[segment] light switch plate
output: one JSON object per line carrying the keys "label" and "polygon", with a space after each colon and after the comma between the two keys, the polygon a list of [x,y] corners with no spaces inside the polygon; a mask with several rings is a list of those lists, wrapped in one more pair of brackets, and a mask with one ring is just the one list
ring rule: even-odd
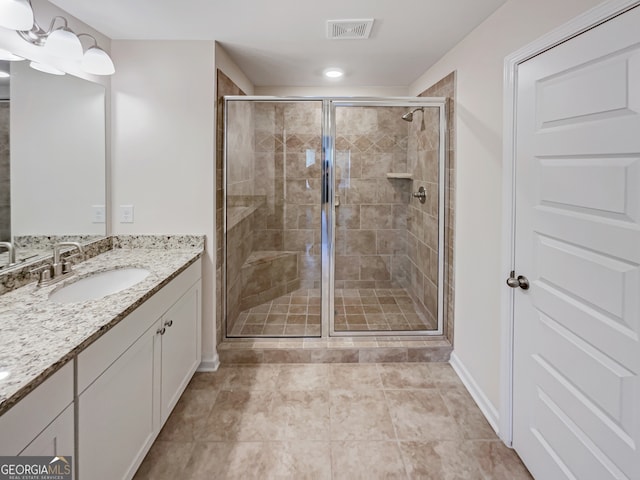
{"label": "light switch plate", "polygon": [[134,206],[132,205],[121,205],[120,208],[120,223],[134,223]]}
{"label": "light switch plate", "polygon": [[106,211],[104,205],[92,205],[91,207],[92,211],[92,215],[91,219],[92,223],[99,224],[106,222]]}

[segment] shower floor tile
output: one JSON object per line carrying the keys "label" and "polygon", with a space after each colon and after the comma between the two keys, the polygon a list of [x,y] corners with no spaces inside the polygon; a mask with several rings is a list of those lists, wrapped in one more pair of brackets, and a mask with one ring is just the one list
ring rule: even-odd
{"label": "shower floor tile", "polygon": [[[336,289],[334,301],[334,316],[335,328],[337,332],[388,331],[420,331],[437,329],[436,325],[402,287],[392,289]],[[240,314],[229,336],[234,337],[280,337],[321,336],[321,301],[319,289],[301,289],[245,311]]]}

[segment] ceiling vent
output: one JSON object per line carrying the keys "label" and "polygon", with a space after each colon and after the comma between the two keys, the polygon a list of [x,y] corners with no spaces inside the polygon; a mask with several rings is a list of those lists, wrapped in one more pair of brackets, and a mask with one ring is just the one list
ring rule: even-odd
{"label": "ceiling vent", "polygon": [[329,39],[368,39],[372,30],[374,19],[359,19],[355,20],[331,20],[327,22],[327,35]]}

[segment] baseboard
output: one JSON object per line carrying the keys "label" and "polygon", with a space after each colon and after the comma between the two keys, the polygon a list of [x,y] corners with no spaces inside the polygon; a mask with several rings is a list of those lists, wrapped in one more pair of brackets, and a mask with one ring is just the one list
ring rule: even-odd
{"label": "baseboard", "polygon": [[454,351],[451,355],[450,360],[450,364],[461,380],[495,432],[499,435],[499,413],[480,388],[469,372],[457,356]]}
{"label": "baseboard", "polygon": [[197,367],[197,372],[213,372],[217,371],[220,365],[219,357],[217,352],[211,360],[202,360],[198,368]]}

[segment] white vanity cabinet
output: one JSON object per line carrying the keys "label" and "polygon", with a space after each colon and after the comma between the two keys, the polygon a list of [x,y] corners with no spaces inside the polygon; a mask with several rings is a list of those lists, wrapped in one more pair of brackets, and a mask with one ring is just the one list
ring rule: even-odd
{"label": "white vanity cabinet", "polygon": [[200,321],[194,323],[194,319],[200,319],[201,292],[198,284],[189,289],[171,308],[162,318],[160,327],[161,337],[161,357],[160,406],[161,424],[164,424],[178,401],[201,360],[200,347]]}
{"label": "white vanity cabinet", "polygon": [[82,480],[112,480],[132,478],[195,371],[200,362],[201,296],[201,264],[199,260],[179,275],[78,356],[77,368],[78,416],[78,478]]}
{"label": "white vanity cabinet", "polygon": [[71,361],[31,392],[13,407],[0,417],[0,456],[70,456],[74,455],[73,375],[73,362]]}

